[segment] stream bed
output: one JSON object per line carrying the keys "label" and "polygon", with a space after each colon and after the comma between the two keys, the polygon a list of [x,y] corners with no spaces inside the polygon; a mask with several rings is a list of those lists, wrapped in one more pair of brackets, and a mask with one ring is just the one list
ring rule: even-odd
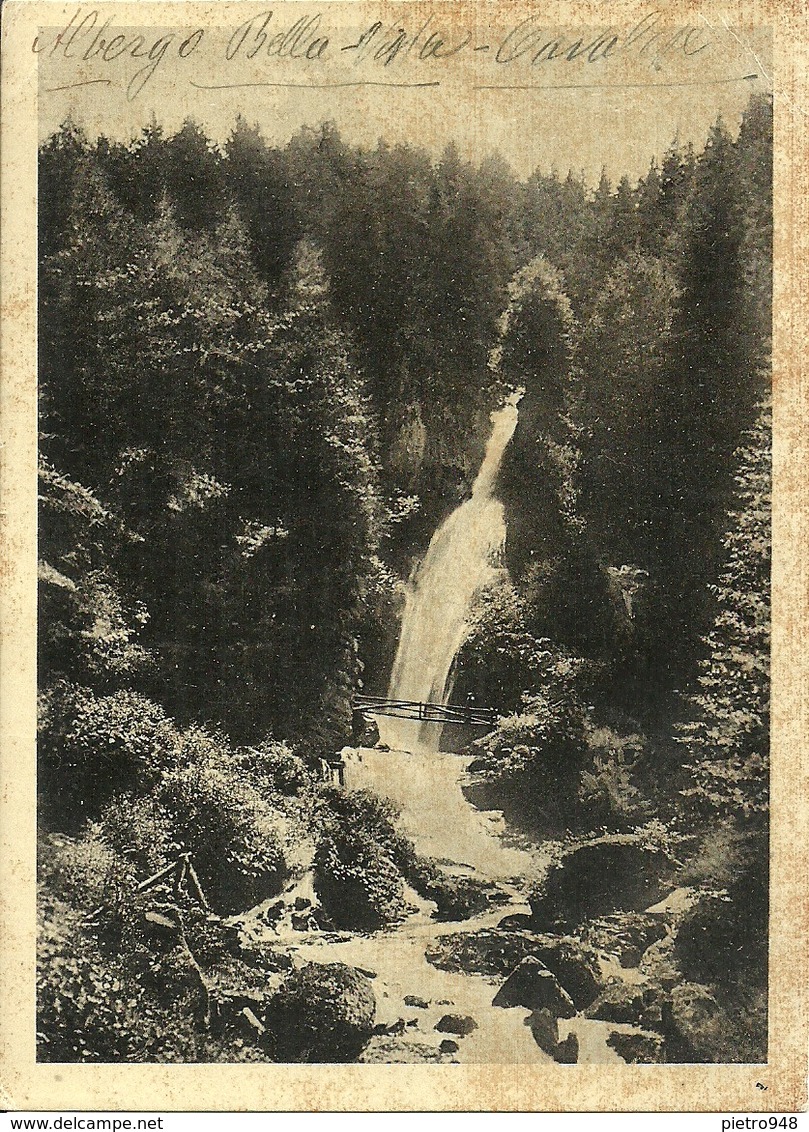
{"label": "stream bed", "polygon": [[[273,934],[264,938],[285,945],[299,962],[345,963],[365,971],[372,979],[377,1002],[376,1024],[384,1033],[373,1039],[364,1059],[395,1063],[435,1060],[482,1064],[548,1063],[553,1059],[537,1045],[529,1025],[531,1012],[523,1007],[494,1007],[491,1002],[503,980],[480,974],[442,970],[428,961],[424,952],[441,936],[457,932],[471,933],[496,927],[505,915],[531,913],[525,897],[528,879],[542,866],[541,849],[531,852],[504,844],[502,814],[476,810],[461,792],[470,758],[447,753],[390,751],[358,747],[342,751],[348,789],[367,789],[389,799],[401,810],[400,829],[412,839],[419,853],[436,858],[449,870],[496,882],[507,898],[501,906],[458,923],[433,919],[434,905],[409,888],[405,894],[414,911],[398,925],[369,934],[307,931],[280,940]],[[622,1062],[617,1053],[605,1043],[612,1031],[632,1032],[632,1026],[577,1017],[559,1020],[559,1040],[574,1032],[578,1041],[578,1063]],[[474,1019],[475,1027],[465,1036],[436,1029],[445,1014]],[[621,970],[617,963],[604,975],[631,979],[633,973]],[[298,887],[291,894],[314,896],[310,889]],[[458,1048],[441,1051],[441,1043],[449,1041]]]}

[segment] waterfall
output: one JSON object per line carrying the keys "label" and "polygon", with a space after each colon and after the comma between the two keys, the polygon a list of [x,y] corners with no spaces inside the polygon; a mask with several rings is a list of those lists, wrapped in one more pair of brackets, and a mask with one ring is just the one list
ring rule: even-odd
{"label": "waterfall", "polygon": [[[408,584],[401,632],[388,695],[395,699],[446,703],[451,692],[450,672],[455,658],[468,632],[468,617],[475,595],[495,576],[497,557],[502,550],[506,531],[503,505],[493,494],[503,455],[516,427],[520,393],[515,393],[491,418],[493,429],[470,498],[460,505],[435,532],[423,560]],[[393,750],[438,751],[442,728],[440,724],[379,716],[380,739]]]}

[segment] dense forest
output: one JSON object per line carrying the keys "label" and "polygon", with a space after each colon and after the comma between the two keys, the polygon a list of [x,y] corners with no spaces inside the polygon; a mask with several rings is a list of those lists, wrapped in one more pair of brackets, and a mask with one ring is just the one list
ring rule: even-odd
{"label": "dense forest", "polygon": [[[473,166],[450,145],[438,159],[415,147],[352,148],[329,122],[274,149],[241,117],[220,148],[191,120],[169,138],[154,121],[131,143],[88,137],[70,120],[39,149],[40,607],[40,845],[39,1058],[54,1061],[355,1059],[363,1046],[334,1003],[366,1009],[352,968],[334,968],[325,984],[275,950],[239,935],[232,918],[311,870],[322,929],[382,930],[402,917],[408,885],[460,920],[486,897],[483,883],[458,883],[412,849],[387,802],[320,782],[320,763],[351,741],[353,693],[387,689],[407,578],[438,525],[468,493],[487,441],[490,413],[515,388],[525,392],[499,481],[508,527],[503,570],[477,601],[455,671],[455,694],[497,708],[498,726],[474,744],[472,800],[501,810],[527,843],[568,847],[613,834],[676,862],[677,883],[700,894],[678,925],[662,1017],[669,1061],[766,1060],[770,365],[772,113],[769,99],[754,95],[735,135],[718,120],[700,153],[675,143],[637,184],[537,172],[521,183],[496,154]],[[672,1031],[678,1008],[703,1021]],[[260,993],[268,979],[282,982],[266,1004]],[[542,880],[530,894],[543,920]]]}

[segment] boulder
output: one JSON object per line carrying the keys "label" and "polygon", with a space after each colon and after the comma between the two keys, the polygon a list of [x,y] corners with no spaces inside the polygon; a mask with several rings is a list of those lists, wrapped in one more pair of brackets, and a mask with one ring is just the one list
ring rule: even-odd
{"label": "boulder", "polygon": [[355,1060],[372,1035],[376,1003],[371,981],[354,968],[342,963],[321,964],[311,963],[289,974],[267,1005],[266,1022],[275,1037],[279,1060],[309,1062],[345,1062]]}
{"label": "boulder", "polygon": [[478,1028],[478,1024],[472,1016],[456,1014],[445,1014],[436,1024],[434,1028],[440,1032],[454,1034],[460,1036],[465,1036],[471,1033]]}
{"label": "boulder", "polygon": [[306,931],[319,930],[319,925],[312,915],[308,912],[293,912],[291,916],[291,926],[296,931]]}
{"label": "boulder", "polygon": [[324,931],[334,931],[334,922],[328,913],[321,906],[317,906],[311,909],[310,919],[317,929]]}
{"label": "boulder", "polygon": [[662,1008],[662,1029],[665,1036],[670,1060],[677,1062],[710,1062],[735,1060],[728,1046],[733,1044],[732,1025],[707,986],[698,984],[686,983],[674,987]]}
{"label": "boulder", "polygon": [[498,922],[498,930],[511,931],[530,931],[533,925],[533,920],[530,915],[522,913],[515,913],[506,916]]}
{"label": "boulder", "polygon": [[270,925],[278,923],[283,918],[286,908],[284,900],[279,900],[266,906],[259,914],[259,918]]}
{"label": "boulder", "polygon": [[526,1021],[538,1046],[548,1055],[553,1056],[559,1044],[558,1033],[558,1017],[545,1008],[533,1012]]}
{"label": "boulder", "polygon": [[403,1000],[405,1005],[421,1009],[427,1009],[429,1004],[423,999],[417,996],[408,994],[404,996]]}
{"label": "boulder", "polygon": [[665,990],[669,990],[678,984],[684,981],[675,953],[673,936],[666,936],[649,946],[641,958],[639,969],[640,973],[648,980],[657,984]]}
{"label": "boulder", "polygon": [[577,1012],[574,1003],[552,972],[540,960],[528,955],[511,973],[493,999],[493,1006],[500,1007],[522,1006],[533,1011],[546,1009],[555,1017],[571,1017]]}
{"label": "boulder", "polygon": [[558,1044],[553,1054],[554,1060],[561,1064],[577,1064],[579,1051],[579,1043],[577,1035],[571,1032],[563,1041]]}
{"label": "boulder", "polygon": [[658,1034],[644,1031],[628,1032],[612,1031],[607,1039],[606,1044],[615,1050],[624,1061],[631,1064],[644,1064],[663,1063],[665,1059],[665,1046],[663,1038]]}
{"label": "boulder", "polygon": [[447,1054],[458,1052],[460,1048],[458,1042],[451,1039],[443,1039],[439,1046],[440,1053]]}
{"label": "boulder", "polygon": [[359,1056],[358,1061],[363,1064],[413,1064],[442,1063],[447,1057],[434,1044],[416,1041],[409,1035],[374,1036]]}
{"label": "boulder", "polygon": [[642,837],[632,834],[612,834],[571,846],[557,863],[551,867],[543,881],[530,893],[530,903],[536,925],[542,929],[579,926],[584,920],[615,912],[643,910],[662,898],[672,887],[666,879],[675,867],[675,862],[660,850],[652,848]]}
{"label": "boulder", "polygon": [[586,1017],[593,1019],[618,1023],[641,1023],[645,1005],[643,988],[625,983],[616,983],[610,985],[586,1011]]}
{"label": "boulder", "polygon": [[667,935],[670,918],[662,914],[645,912],[620,912],[594,920],[586,925],[582,937],[597,950],[616,956],[624,969],[637,967],[644,953],[649,946]]}
{"label": "boulder", "polygon": [[433,965],[447,971],[502,977],[507,977],[523,959],[532,955],[551,971],[579,1009],[588,1006],[605,986],[595,950],[570,937],[519,931],[506,931],[498,928],[438,937],[426,950],[426,958]]}
{"label": "boulder", "polygon": [[291,970],[293,963],[289,953],[266,941],[254,940],[245,940],[239,949],[238,957],[248,965],[270,973],[274,973]]}

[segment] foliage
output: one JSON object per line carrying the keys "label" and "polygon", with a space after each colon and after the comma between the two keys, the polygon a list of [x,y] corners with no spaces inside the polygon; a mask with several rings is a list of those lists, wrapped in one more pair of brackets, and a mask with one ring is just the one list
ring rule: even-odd
{"label": "foliage", "polygon": [[402,878],[398,861],[402,851],[402,845],[393,825],[395,812],[390,804],[365,791],[339,792],[331,790],[325,792],[326,809],[323,818],[313,864],[315,890],[323,906],[337,926],[366,930],[374,930],[401,919],[405,911]]}
{"label": "foliage", "polygon": [[193,729],[183,735],[183,756],[177,767],[164,775],[156,794],[157,800],[171,814],[173,831],[178,841],[191,856],[207,896],[215,907],[226,912],[242,911],[277,893],[287,873],[285,857],[286,821],[233,762],[230,750],[219,740],[204,731]]}
{"label": "foliage", "polygon": [[681,725],[678,736],[685,747],[694,782],[683,792],[701,810],[746,820],[756,820],[767,810],[769,751],[769,657],[770,487],[769,441],[771,424],[769,407],[764,407],[754,429],[738,452],[737,499],[723,542],[727,561],[714,590],[718,609],[712,630],[705,640],[706,656],[701,666],[698,691],[688,698],[690,721]]}
{"label": "foliage", "polygon": [[49,1062],[115,1062],[140,1061],[149,1059],[165,1019],[160,1017],[154,1000],[143,996],[143,990],[122,964],[101,953],[97,944],[82,925],[78,913],[58,902],[51,903],[49,911],[41,901],[41,922],[37,956],[37,1031],[39,1060]]}
{"label": "foliage", "polygon": [[233,773],[242,773],[248,776],[253,785],[269,797],[275,794],[297,796],[312,786],[312,775],[303,759],[285,742],[265,739],[254,747],[239,748],[233,755]]}
{"label": "foliage", "polygon": [[579,790],[579,799],[587,811],[594,826],[604,825],[614,828],[627,828],[648,812],[648,806],[635,782],[635,770],[646,754],[643,735],[621,735],[612,728],[604,726],[588,730],[587,740],[590,756],[590,765],[583,768]]}
{"label": "foliage", "polygon": [[38,752],[42,781],[40,796],[43,813],[59,828],[75,829],[88,816],[96,815],[101,804],[116,790],[138,787],[143,790],[154,784],[161,770],[174,756],[177,739],[176,730],[162,708],[138,692],[123,690],[99,697],[89,689],[60,681],[41,695]]}

